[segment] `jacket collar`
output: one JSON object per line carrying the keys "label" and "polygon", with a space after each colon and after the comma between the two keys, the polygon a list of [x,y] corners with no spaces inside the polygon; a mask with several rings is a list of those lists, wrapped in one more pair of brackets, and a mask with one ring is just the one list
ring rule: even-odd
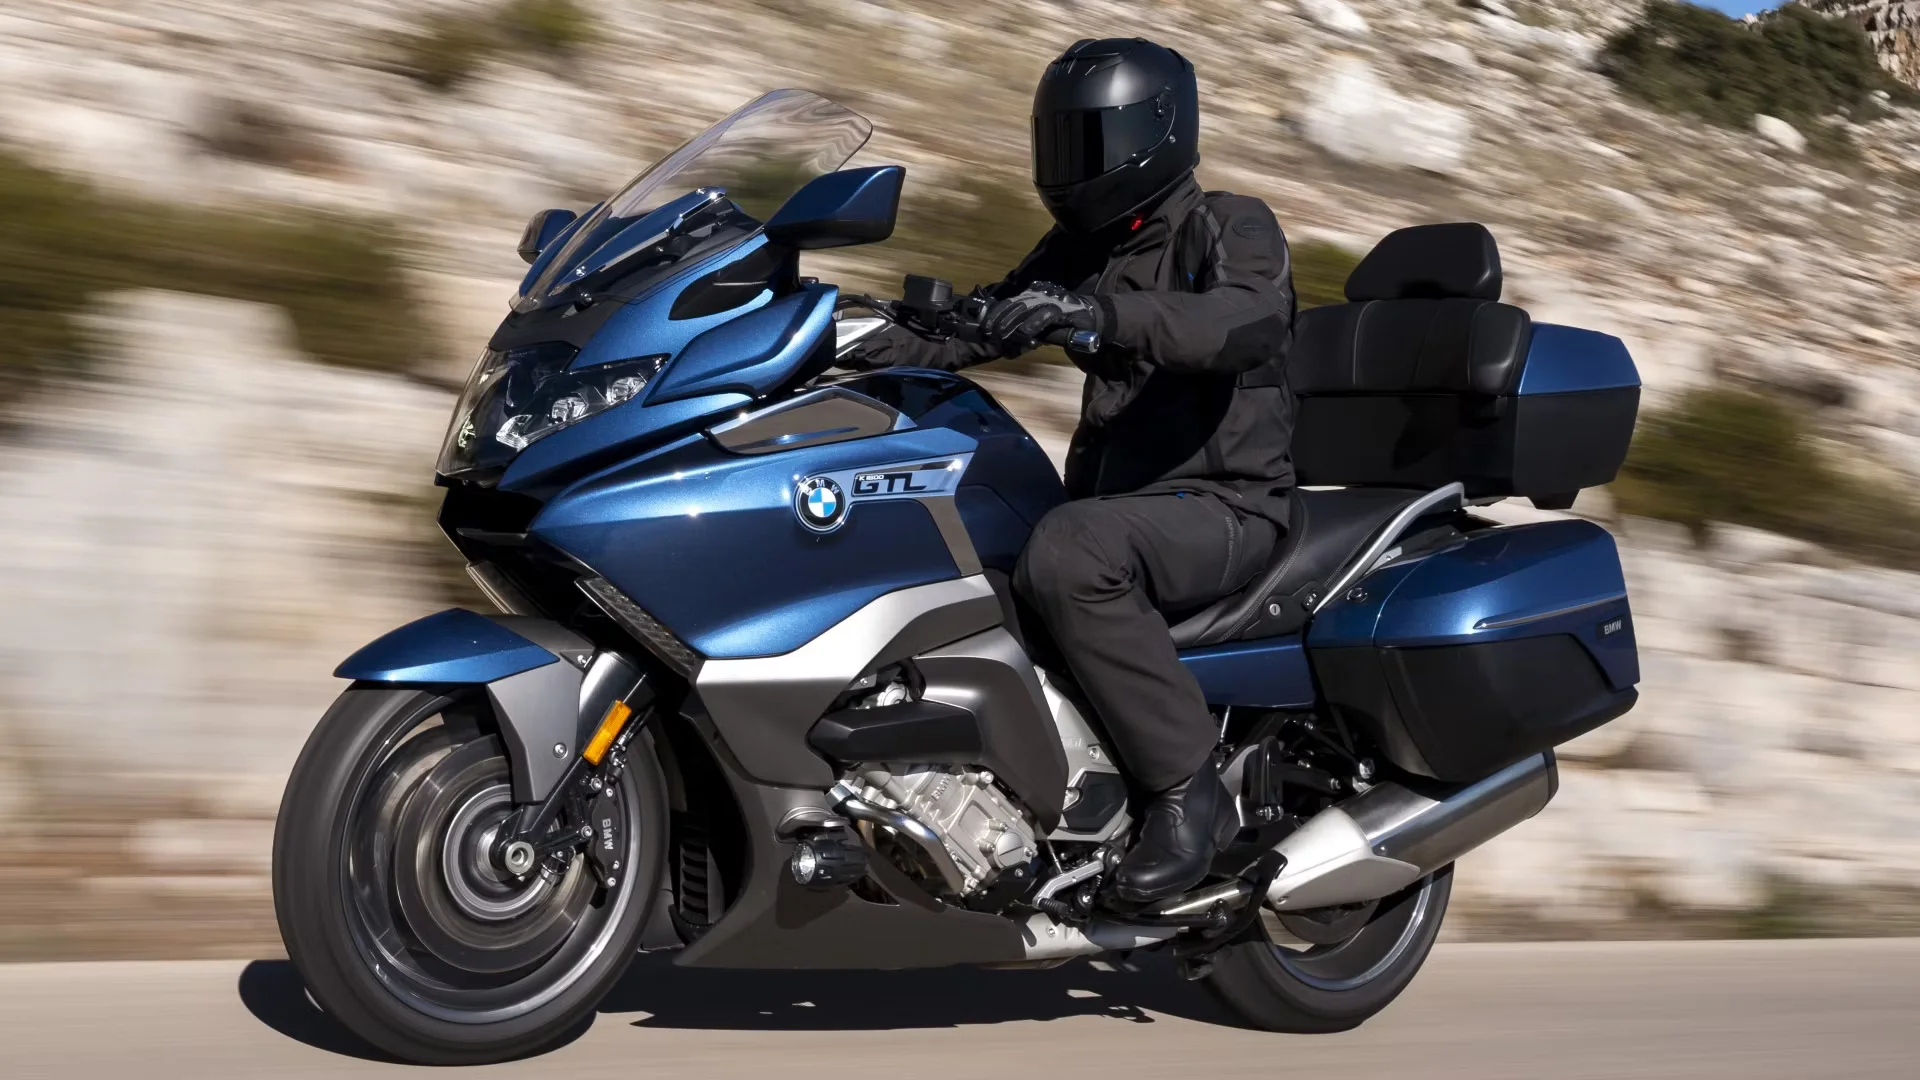
{"label": "jacket collar", "polygon": [[1127,253],[1166,243],[1174,230],[1204,198],[1204,193],[1195,177],[1189,174],[1153,207],[1142,215],[1125,219],[1114,228],[1126,231],[1114,246],[1115,253]]}

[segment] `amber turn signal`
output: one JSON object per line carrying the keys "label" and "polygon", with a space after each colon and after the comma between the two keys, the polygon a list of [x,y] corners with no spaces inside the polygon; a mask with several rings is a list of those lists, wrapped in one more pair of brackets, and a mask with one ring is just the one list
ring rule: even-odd
{"label": "amber turn signal", "polygon": [[591,765],[599,766],[630,717],[632,711],[624,701],[616,701],[609,709],[601,724],[583,752],[583,756]]}

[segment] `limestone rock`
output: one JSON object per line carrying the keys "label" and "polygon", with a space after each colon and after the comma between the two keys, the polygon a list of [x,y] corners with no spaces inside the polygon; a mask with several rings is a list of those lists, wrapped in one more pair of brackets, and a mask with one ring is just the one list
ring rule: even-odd
{"label": "limestone rock", "polygon": [[1367,62],[1354,56],[1337,58],[1307,108],[1303,126],[1308,139],[1337,156],[1374,165],[1412,168],[1443,174],[1461,170],[1472,131],[1472,122],[1461,109],[1403,96],[1387,85]]}
{"label": "limestone rock", "polygon": [[1807,144],[1805,136],[1785,120],[1764,114],[1754,117],[1754,129],[1757,134],[1776,146],[1791,153],[1800,154],[1805,152]]}
{"label": "limestone rock", "polygon": [[9,615],[0,625],[0,652],[13,670],[36,673],[9,686],[9,720],[24,726],[35,745],[75,749],[76,717],[116,715],[138,701],[141,720],[86,746],[91,772],[202,776],[282,774],[338,688],[327,672],[366,640],[438,606],[422,574],[400,557],[418,531],[435,452],[450,404],[448,396],[383,376],[314,365],[290,348],[291,329],[280,311],[250,304],[152,291],[124,295],[95,324],[110,357],[96,379],[42,402],[23,440],[0,459],[0,587]]}
{"label": "limestone rock", "polygon": [[1370,33],[1369,24],[1353,7],[1341,0],[1294,0],[1303,15],[1327,30],[1356,37],[1363,37]]}
{"label": "limestone rock", "polygon": [[1472,71],[1479,68],[1479,63],[1471,48],[1461,42],[1446,40],[1421,42],[1415,46],[1416,54],[1450,68],[1466,71]]}

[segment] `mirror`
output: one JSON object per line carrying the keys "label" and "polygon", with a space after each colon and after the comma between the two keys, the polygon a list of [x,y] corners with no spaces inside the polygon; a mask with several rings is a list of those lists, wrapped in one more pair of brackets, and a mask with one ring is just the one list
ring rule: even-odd
{"label": "mirror", "polygon": [[573,211],[565,209],[547,209],[534,214],[523,232],[517,249],[520,256],[526,263],[531,264],[578,218]]}
{"label": "mirror", "polygon": [[799,251],[883,242],[894,230],[905,171],[901,166],[891,165],[839,171],[816,177],[788,199],[767,224],[764,231],[771,242]]}

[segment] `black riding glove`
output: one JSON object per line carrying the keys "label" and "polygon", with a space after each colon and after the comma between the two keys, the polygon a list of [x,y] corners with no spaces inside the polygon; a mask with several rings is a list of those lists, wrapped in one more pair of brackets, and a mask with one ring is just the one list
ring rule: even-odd
{"label": "black riding glove", "polygon": [[1049,334],[1059,330],[1086,331],[1104,334],[1104,318],[1101,306],[1094,298],[1073,293],[1049,282],[1035,282],[1016,295],[995,302],[989,307],[982,324],[983,338],[1006,358],[1029,352]]}

